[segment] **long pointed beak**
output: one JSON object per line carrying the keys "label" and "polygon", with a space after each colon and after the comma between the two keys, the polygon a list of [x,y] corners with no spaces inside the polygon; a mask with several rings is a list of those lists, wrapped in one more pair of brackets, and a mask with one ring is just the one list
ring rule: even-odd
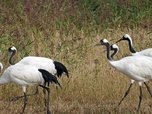
{"label": "long pointed beak", "polygon": [[104,50],[100,53],[103,53],[107,51],[108,50]]}
{"label": "long pointed beak", "polygon": [[101,46],[101,43],[100,42],[95,45],[93,46]]}
{"label": "long pointed beak", "polygon": [[123,40],[122,38],[117,41],[115,42],[117,43]]}

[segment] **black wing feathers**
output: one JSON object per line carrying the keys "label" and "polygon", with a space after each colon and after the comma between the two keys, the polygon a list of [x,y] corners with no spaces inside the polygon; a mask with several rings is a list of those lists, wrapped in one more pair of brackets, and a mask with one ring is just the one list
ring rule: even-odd
{"label": "black wing feathers", "polygon": [[52,82],[50,83],[55,83],[57,85],[61,87],[59,82],[58,81],[56,77],[47,71],[42,69],[38,69],[42,74],[43,77],[45,82],[44,81],[45,86],[47,82],[49,87],[49,83]]}
{"label": "black wing feathers", "polygon": [[60,77],[61,77],[62,73],[64,73],[65,72],[68,78],[69,76],[67,69],[62,63],[55,61],[54,60],[55,68],[57,71],[57,76]]}

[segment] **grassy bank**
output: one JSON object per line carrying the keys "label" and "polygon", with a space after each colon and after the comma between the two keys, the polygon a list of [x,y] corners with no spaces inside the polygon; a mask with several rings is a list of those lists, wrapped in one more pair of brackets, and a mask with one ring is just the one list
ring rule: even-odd
{"label": "grassy bank", "polygon": [[[130,81],[127,77],[117,71],[110,66],[106,58],[105,53],[100,52],[106,48],[102,47],[92,47],[103,38],[107,38],[112,43],[114,43],[126,33],[130,34],[133,39],[135,49],[140,50],[152,47],[151,43],[152,37],[152,10],[151,1],[147,0],[135,1],[137,0],[130,1],[128,0],[124,2],[123,1],[107,0],[103,1],[93,0],[79,0],[75,1],[71,0],[65,0],[57,1],[53,0],[49,1],[48,0],[42,1],[38,0],[34,2],[29,0],[23,1],[11,0],[3,1],[1,0],[0,9],[1,16],[0,19],[0,40],[1,44],[0,47],[1,61],[5,68],[9,66],[8,61],[9,55],[6,53],[9,46],[15,45],[18,51],[14,59],[15,63],[25,56],[31,55],[48,57],[54,60],[60,61],[66,65],[70,74],[70,78],[64,77],[64,76],[59,80],[63,89],[56,90],[52,85],[51,88],[51,101],[50,105],[52,113],[63,114],[102,114],[116,114],[120,113],[125,114],[132,114],[136,113],[136,109],[138,102],[139,89],[137,84],[134,85],[130,94],[118,109],[115,110],[120,99],[129,85]],[[10,103],[10,99],[22,93],[21,88],[13,84],[9,84],[0,86],[0,105],[1,113],[16,114],[21,111],[22,100]],[[40,94],[34,97],[28,97],[29,102],[25,111],[28,114],[45,113],[42,90]],[[143,101],[141,105],[141,113],[151,113],[151,98],[143,85]],[[123,42],[118,44],[120,51],[114,60],[120,59],[131,54],[128,51],[127,43]],[[28,92],[34,92],[34,87],[29,87]]]}

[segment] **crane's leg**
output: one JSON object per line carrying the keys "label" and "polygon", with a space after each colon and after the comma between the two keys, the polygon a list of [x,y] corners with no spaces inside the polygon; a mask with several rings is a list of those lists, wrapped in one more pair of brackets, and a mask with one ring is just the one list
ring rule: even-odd
{"label": "crane's leg", "polygon": [[132,86],[135,81],[133,80],[132,79],[129,87],[120,101],[118,105],[119,107],[120,105],[124,99],[129,93]]}
{"label": "crane's leg", "polygon": [[137,110],[139,114],[139,111],[142,99],[142,86],[140,84],[139,88],[140,86],[140,92],[139,99],[138,110]]}
{"label": "crane's leg", "polygon": [[22,111],[22,114],[24,113],[25,108],[27,104],[27,99],[25,91],[24,94],[24,103]]}
{"label": "crane's leg", "polygon": [[147,89],[150,94],[151,98],[152,96],[152,92],[150,88],[145,81],[144,83]]}
{"label": "crane's leg", "polygon": [[[29,96],[37,95],[39,93],[38,88],[38,86],[36,86],[36,91],[34,93],[28,94],[27,93],[26,97]],[[22,96],[18,96],[11,99],[11,101],[17,101],[19,99],[24,97],[24,95]]]}
{"label": "crane's leg", "polygon": [[50,88],[47,87],[43,85],[38,85],[41,87],[45,89],[45,91],[46,89],[48,93],[47,104],[46,103],[47,110],[47,114],[51,114],[51,112],[49,108],[50,95]]}
{"label": "crane's leg", "polygon": [[45,107],[47,103],[45,102],[47,102],[46,97],[46,91],[43,87],[44,99],[44,101]]}
{"label": "crane's leg", "polygon": [[47,89],[48,93],[48,97],[47,100],[48,98],[47,107],[47,114],[51,114],[50,109],[49,111],[49,107],[50,95],[50,89],[49,88]]}

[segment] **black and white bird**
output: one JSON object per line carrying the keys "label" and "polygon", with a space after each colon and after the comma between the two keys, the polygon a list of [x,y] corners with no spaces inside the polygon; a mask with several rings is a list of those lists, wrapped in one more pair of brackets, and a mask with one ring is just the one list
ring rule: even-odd
{"label": "black and white bird", "polygon": [[[126,75],[130,78],[138,82],[140,90],[139,101],[138,106],[138,110],[139,112],[141,102],[142,100],[142,83],[144,83],[146,85],[147,89],[151,96],[152,96],[152,91],[151,93],[150,89],[146,83],[148,81],[152,80],[152,58],[145,56],[129,56],[116,61],[115,61],[111,58],[110,53],[111,47],[110,49],[110,44],[107,39],[103,39],[97,44],[95,45],[99,46],[102,45],[106,46],[107,52],[107,58],[109,62],[112,66],[113,67],[117,70]],[[131,83],[128,89],[125,93],[125,94],[121,100],[120,99],[119,106],[121,103],[128,94],[132,85],[132,83]]]}
{"label": "black and white bird", "polygon": [[152,48],[150,48],[137,52],[135,50],[133,46],[133,42],[131,37],[129,36],[131,35],[125,34],[123,37],[116,42],[117,43],[121,41],[128,41],[129,47],[129,51],[130,51],[132,55],[138,55],[139,57],[139,55],[152,57]]}
{"label": "black and white bird", "polygon": [[[25,57],[18,62],[17,64],[26,64],[36,66],[38,68],[42,68],[46,70],[54,75],[58,75],[56,76],[61,77],[64,72],[67,76],[68,78],[69,76],[69,74],[67,69],[61,62],[55,61],[49,58],[42,57],[32,56],[28,56],[26,57]],[[16,53],[17,51],[17,49],[13,46],[8,48],[8,52],[12,53],[11,54],[10,59],[9,57],[9,62],[12,66],[14,63],[12,61],[12,59]],[[44,63],[46,64],[43,64]]]}
{"label": "black and white bird", "polygon": [[[27,86],[36,85],[41,87],[46,90],[47,90],[48,94],[47,99],[47,105],[46,103],[47,110],[47,114],[51,114],[49,107],[49,103],[50,99],[49,98],[50,94],[50,90],[49,88],[45,86],[45,82],[46,83],[50,82],[55,84],[56,86],[60,86],[60,85],[56,77],[47,71],[42,69],[39,69],[34,66],[28,65],[18,64],[16,65],[12,65],[5,69],[5,70],[0,78],[0,84],[5,84],[13,82],[14,83],[22,87],[22,90],[24,94],[24,103],[22,111],[23,114],[25,109],[25,108],[27,104],[27,99],[26,88]],[[20,98],[20,97],[21,96],[17,97]]]}
{"label": "black and white bird", "polygon": [[[111,50],[114,51],[111,55],[112,60],[114,56],[118,53],[119,49],[119,48],[116,44],[112,44],[111,46]],[[135,81],[136,80],[131,79],[131,82],[129,87],[125,94],[123,99],[119,102],[118,107],[120,105],[124,98],[128,95],[130,90],[132,86]],[[152,92],[149,87],[146,83],[145,81],[144,83],[147,88],[147,89],[149,92],[152,98]]]}
{"label": "black and white bird", "polygon": [[[67,76],[68,78],[69,76],[69,74],[67,68],[61,63],[57,61],[55,61],[51,59],[43,57],[32,56],[28,56],[26,57],[25,57],[15,64],[16,65],[20,64],[27,65],[31,65],[37,67],[39,69],[43,69],[54,75],[58,77],[61,77],[64,72]],[[17,49],[13,46],[9,48],[8,47],[8,52],[12,53],[11,54],[10,59],[9,57],[9,62],[12,66],[14,63],[12,61],[13,58],[17,51]],[[32,94],[28,94],[30,95],[28,96],[38,94],[38,86],[36,89],[36,92]],[[46,103],[46,99],[45,88],[44,90],[44,95],[45,105]],[[49,82],[47,84],[49,87]]]}
{"label": "black and white bird", "polygon": [[[136,52],[134,48],[132,39],[129,34],[125,34],[123,37],[116,42],[117,43],[121,41],[127,41],[128,43],[130,53],[131,51],[132,56],[145,56],[152,57],[152,48],[150,48],[137,52]],[[132,79],[131,79],[131,85],[136,81]],[[147,86],[147,85],[146,84],[146,86]]]}

